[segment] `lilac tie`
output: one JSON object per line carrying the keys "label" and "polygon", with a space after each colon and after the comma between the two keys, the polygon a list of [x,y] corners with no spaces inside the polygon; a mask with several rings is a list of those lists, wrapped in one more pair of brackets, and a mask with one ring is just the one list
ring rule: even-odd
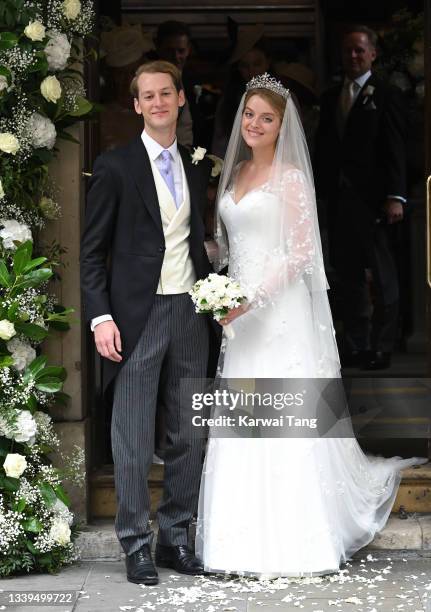
{"label": "lilac tie", "polygon": [[164,180],[167,186],[173,197],[176,206],[178,209],[178,204],[177,204],[175,188],[173,171],[171,161],[171,153],[167,150],[163,150],[159,157],[160,161],[159,169]]}

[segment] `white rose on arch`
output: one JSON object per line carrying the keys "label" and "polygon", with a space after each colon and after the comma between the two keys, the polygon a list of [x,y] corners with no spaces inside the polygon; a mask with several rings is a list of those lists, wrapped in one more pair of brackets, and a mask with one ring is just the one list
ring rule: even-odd
{"label": "white rose on arch", "polygon": [[30,229],[26,224],[22,224],[15,220],[8,220],[0,219],[0,226],[4,226],[0,231],[0,239],[2,239],[4,248],[11,250],[16,250],[15,242],[25,242],[29,240],[32,241],[32,235]]}
{"label": "white rose on arch", "polygon": [[16,154],[20,147],[19,141],[12,133],[8,132],[0,133],[0,150],[6,153],[14,155]]}
{"label": "white rose on arch", "polygon": [[16,333],[16,331],[13,323],[7,320],[8,319],[2,319],[4,320],[0,320],[0,339],[7,341],[9,341]]}
{"label": "white rose on arch", "polygon": [[64,0],[63,5],[63,12],[67,19],[72,20],[76,19],[79,14],[81,10],[81,4],[79,0]]}
{"label": "white rose on arch", "polygon": [[65,34],[50,29],[47,33],[49,40],[45,48],[45,53],[47,57],[48,66],[51,71],[59,71],[65,68],[69,59],[71,50],[71,44]]}
{"label": "white rose on arch", "polygon": [[32,145],[36,148],[41,148],[45,147],[51,149],[54,147],[57,135],[55,127],[52,121],[48,118],[38,113],[33,113],[28,123],[28,127],[30,134]]}
{"label": "white rose on arch", "polygon": [[40,21],[36,20],[36,21],[31,22],[25,27],[24,32],[25,36],[33,41],[42,41],[45,37],[45,27]]}
{"label": "white rose on arch", "polygon": [[6,457],[3,466],[7,477],[19,478],[25,470],[27,466],[26,460],[24,456],[17,453],[9,453]]}
{"label": "white rose on arch", "polygon": [[56,103],[61,96],[62,91],[60,82],[58,80],[55,76],[47,76],[42,82],[40,86],[40,90],[43,96],[47,101],[51,102]]}

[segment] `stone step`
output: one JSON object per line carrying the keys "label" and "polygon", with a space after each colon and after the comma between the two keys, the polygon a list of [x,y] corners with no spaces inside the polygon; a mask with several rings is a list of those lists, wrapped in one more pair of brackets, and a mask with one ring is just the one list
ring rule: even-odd
{"label": "stone step", "polygon": [[[402,481],[394,505],[392,512],[397,514],[401,509],[408,513],[431,513],[431,462],[422,466],[407,469],[402,472]],[[90,480],[90,489],[91,493],[90,504],[92,519],[105,519],[114,518],[116,513],[116,501],[113,470],[113,466],[107,466],[102,469],[94,472]],[[154,518],[156,509],[161,499],[163,483],[163,465],[153,464],[150,471],[149,482],[152,514]]]}
{"label": "stone step", "polygon": [[[99,519],[114,518],[116,514],[116,500],[114,480],[113,465],[108,465],[94,472],[90,478],[90,514],[93,519]],[[159,464],[153,464],[151,468],[148,481],[151,499],[151,506],[152,516],[154,516],[157,507],[161,499],[163,483],[164,466]]]}
{"label": "stone step", "polygon": [[[360,551],[357,555],[362,556],[368,552],[377,553],[383,553],[387,551],[423,551],[421,556],[431,556],[431,514],[417,516],[413,515],[404,520],[392,514],[385,527],[366,548]],[[116,536],[112,520],[100,520],[85,526],[78,537],[77,544],[82,560],[97,560],[101,561],[114,560],[119,560],[124,556]],[[153,528],[157,533],[157,525],[153,524]]]}
{"label": "stone step", "polygon": [[402,473],[402,480],[400,486],[392,511],[393,513],[397,513],[401,508],[409,513],[413,512],[420,513],[431,513],[431,462],[424,465],[406,469]]}

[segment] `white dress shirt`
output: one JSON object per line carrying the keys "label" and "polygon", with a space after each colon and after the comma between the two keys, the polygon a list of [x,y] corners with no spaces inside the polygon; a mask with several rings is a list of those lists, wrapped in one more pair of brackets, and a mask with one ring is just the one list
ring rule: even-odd
{"label": "white dress shirt", "polygon": [[[149,136],[144,129],[141,135],[142,141],[150,158],[159,169],[160,165],[160,155],[164,150],[168,150],[170,152],[172,159],[171,161],[177,202],[183,202],[183,188],[181,162],[177,144],[177,139],[166,149],[159,143]],[[113,320],[111,314],[105,314],[92,319],[90,327],[93,332],[95,328],[98,324],[106,321]]]}

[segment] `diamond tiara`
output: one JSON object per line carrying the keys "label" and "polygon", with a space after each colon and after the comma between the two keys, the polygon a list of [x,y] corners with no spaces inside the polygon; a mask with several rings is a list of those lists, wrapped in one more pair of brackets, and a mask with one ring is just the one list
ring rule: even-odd
{"label": "diamond tiara", "polygon": [[290,94],[289,89],[285,88],[280,81],[278,81],[268,73],[264,73],[253,78],[247,83],[246,88],[246,92],[255,89],[267,89],[272,91],[280,95],[287,100]]}

